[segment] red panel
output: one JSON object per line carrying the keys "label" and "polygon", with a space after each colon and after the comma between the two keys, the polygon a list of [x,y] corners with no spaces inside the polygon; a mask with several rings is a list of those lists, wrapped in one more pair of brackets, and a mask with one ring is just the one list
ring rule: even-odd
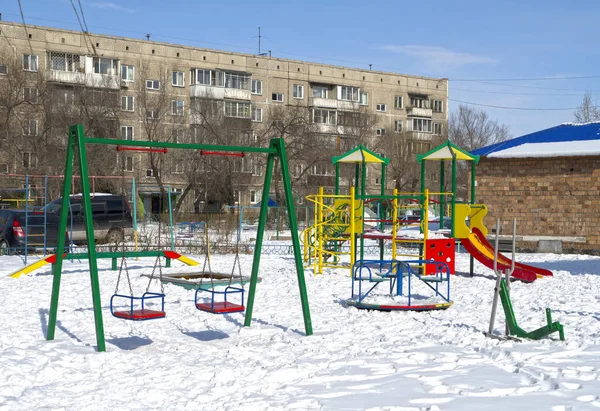
{"label": "red panel", "polygon": [[144,309],[142,310],[134,310],[133,313],[130,311],[120,311],[114,312],[114,316],[125,319],[134,320],[146,320],[151,319],[162,318],[166,315],[164,311],[160,311]]}
{"label": "red panel", "polygon": [[[455,274],[455,240],[451,238],[449,239],[428,239],[426,245],[425,258],[428,260],[433,260],[437,262],[443,262],[447,264],[450,270],[450,274]],[[436,266],[432,264],[426,264],[426,275],[436,274]]]}
{"label": "red panel", "polygon": [[177,259],[182,256],[181,255],[173,251],[169,250],[164,250],[163,253],[165,256],[165,257],[173,259]]}
{"label": "red panel", "polygon": [[235,304],[228,302],[214,302],[214,309],[211,303],[199,303],[195,306],[200,310],[209,312],[214,313],[222,313],[243,312],[246,308],[242,305]]}

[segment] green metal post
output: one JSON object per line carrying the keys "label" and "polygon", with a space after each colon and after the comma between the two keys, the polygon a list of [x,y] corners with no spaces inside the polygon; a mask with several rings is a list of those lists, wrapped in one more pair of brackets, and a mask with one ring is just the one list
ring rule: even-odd
{"label": "green metal post", "polygon": [[[360,250],[360,260],[364,259],[364,209],[365,205],[364,200],[361,200],[363,208],[363,214],[361,217],[360,215],[361,223]],[[364,159],[362,163],[361,182],[361,195],[364,197],[366,194],[366,175],[367,165]]]}
{"label": "green metal post", "polygon": [[426,185],[425,184],[425,177],[426,173],[425,164],[425,160],[422,160],[421,163],[421,173],[420,178],[421,182],[420,191],[422,194],[425,190]]}
{"label": "green metal post", "polygon": [[259,217],[255,246],[252,269],[245,316],[244,326],[251,326],[253,308],[258,277],[258,273],[265,227],[266,223],[268,207],[268,201],[274,165],[275,153],[268,155],[267,160]]}
{"label": "green metal post", "polygon": [[117,258],[112,258],[111,261],[111,268],[114,272],[115,271],[118,269],[117,261]]}
{"label": "green metal post", "polygon": [[[445,194],[440,194],[440,198],[439,205],[440,209],[439,213],[440,217],[440,229],[443,229],[444,225],[445,203]],[[443,193],[445,189],[445,165],[444,160],[440,160],[440,193]]]}
{"label": "green metal post", "polygon": [[[452,193],[453,193],[451,205],[452,217],[454,220],[456,213],[455,215],[456,197],[456,159],[454,155],[453,154],[452,165]],[[455,231],[454,226],[454,224],[452,224],[451,229],[451,237],[454,238]]]}
{"label": "green metal post", "polygon": [[279,138],[271,142],[271,145],[278,150],[283,183],[291,237],[293,247],[301,301],[306,335],[312,335],[313,332],[309,306],[308,297],[305,281],[303,264],[302,259],[302,251],[300,245],[298,234],[298,229],[293,199],[293,194],[286,151],[283,138]]}
{"label": "green metal post", "polygon": [[[381,162],[381,196],[385,195],[385,188],[386,168],[386,164]],[[379,205],[380,203],[379,210],[379,219],[382,220],[384,219],[386,211],[384,205],[383,200],[380,200]],[[380,238],[379,242],[380,254],[380,260],[384,260],[384,240]],[[380,230],[383,232],[385,225],[384,221],[380,221]]]}
{"label": "green metal post", "polygon": [[339,177],[340,179],[339,172],[339,162],[335,164],[335,195],[339,195]]}
{"label": "green metal post", "polygon": [[[73,171],[74,148],[77,130],[74,126],[69,129],[64,174],[62,196],[62,201],[58,233],[62,233],[66,233],[67,226],[68,212],[70,204],[70,194],[72,181]],[[56,260],[52,267],[53,277],[53,281],[47,333],[46,340],[54,340],[57,318],[57,312],[63,261],[63,254],[61,251],[65,249],[65,235],[59,234],[57,241],[57,247]]]}
{"label": "green metal post", "polygon": [[471,204],[475,204],[476,198],[476,187],[475,166],[475,161],[472,161],[471,164]]}
{"label": "green metal post", "polygon": [[172,190],[170,186],[167,186],[168,194],[169,219],[170,234],[171,244],[171,250],[174,250],[175,248],[174,232],[173,227],[172,205],[171,194]]}
{"label": "green metal post", "polygon": [[357,197],[360,191],[359,186],[359,165],[357,162],[355,165],[355,177],[354,181],[355,191]]}
{"label": "green metal post", "polygon": [[132,194],[133,214],[133,226],[134,232],[137,232],[137,193],[135,177],[133,177],[132,180]]}

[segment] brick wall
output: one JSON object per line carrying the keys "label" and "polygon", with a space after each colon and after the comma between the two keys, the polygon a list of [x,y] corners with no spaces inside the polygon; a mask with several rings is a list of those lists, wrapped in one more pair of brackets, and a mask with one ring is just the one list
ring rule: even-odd
{"label": "brick wall", "polygon": [[[592,157],[572,157],[509,159],[496,159],[482,158],[476,169],[476,201],[487,205],[489,209],[485,222],[490,230],[495,225],[496,217],[503,221],[503,233],[508,234],[512,232],[512,219],[517,217],[517,235],[531,235],[573,237],[587,237],[587,243],[563,243],[563,252],[582,252],[600,255],[600,156]],[[520,248],[535,249],[537,244],[526,243],[520,244]]]}

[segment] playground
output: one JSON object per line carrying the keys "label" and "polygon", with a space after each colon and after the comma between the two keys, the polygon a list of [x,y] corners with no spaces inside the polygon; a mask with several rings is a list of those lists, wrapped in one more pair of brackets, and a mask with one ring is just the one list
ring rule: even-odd
{"label": "playground", "polygon": [[[236,155],[251,152],[268,155],[257,225],[243,224],[242,218],[228,230],[229,244],[217,254],[209,251],[215,237],[222,235],[206,222],[177,227],[177,237],[171,220],[167,231],[158,223],[158,241],[146,242],[147,250],[125,241],[108,250],[95,245],[86,159],[86,144],[115,145],[114,140],[85,137],[81,125],[70,128],[59,231],[68,230],[68,207],[75,153],[80,173],[87,247],[53,255],[33,256],[24,268],[22,255],[2,256],[0,321],[5,327],[0,337],[0,406],[9,409],[65,408],[202,409],[423,409],[538,408],[558,410],[600,407],[600,339],[598,316],[600,281],[599,258],[581,255],[529,254],[502,253],[487,238],[489,228],[483,223],[488,207],[475,201],[475,165],[479,159],[448,142],[417,158],[422,167],[420,192],[384,192],[387,160],[360,146],[332,160],[337,169],[334,195],[322,190],[306,198],[314,204],[312,222],[300,228],[294,206],[284,141],[273,138],[268,148],[132,141],[120,143],[118,150],[166,152],[170,149],[202,149],[206,155]],[[269,189],[276,158],[279,162],[285,197],[285,230],[276,225],[275,242],[289,250],[276,256],[264,252],[269,213]],[[456,201],[456,161],[470,161],[472,182],[469,202]],[[381,166],[381,193],[367,193],[365,178],[368,165]],[[441,164],[438,190],[427,188],[425,162]],[[354,164],[354,183],[345,194],[339,185],[340,166]],[[401,223],[408,209],[421,216],[411,224]],[[186,238],[199,243],[183,255]],[[444,182],[445,164],[451,166],[449,185]],[[65,247],[65,238],[58,237],[58,249]]]}

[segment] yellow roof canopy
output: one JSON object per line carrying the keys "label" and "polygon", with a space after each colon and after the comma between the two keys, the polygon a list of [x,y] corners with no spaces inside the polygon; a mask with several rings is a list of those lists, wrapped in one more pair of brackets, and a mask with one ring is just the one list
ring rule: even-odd
{"label": "yellow roof canopy", "polygon": [[446,142],[439,146],[433,149],[427,153],[417,156],[417,160],[419,163],[425,160],[457,160],[474,161],[476,165],[479,160],[479,156],[473,155],[453,144],[448,140]]}
{"label": "yellow roof canopy", "polygon": [[376,163],[380,164],[382,163],[386,165],[390,162],[388,158],[384,158],[369,150],[365,146],[359,145],[353,149],[339,156],[335,156],[331,159],[333,164],[340,163]]}

